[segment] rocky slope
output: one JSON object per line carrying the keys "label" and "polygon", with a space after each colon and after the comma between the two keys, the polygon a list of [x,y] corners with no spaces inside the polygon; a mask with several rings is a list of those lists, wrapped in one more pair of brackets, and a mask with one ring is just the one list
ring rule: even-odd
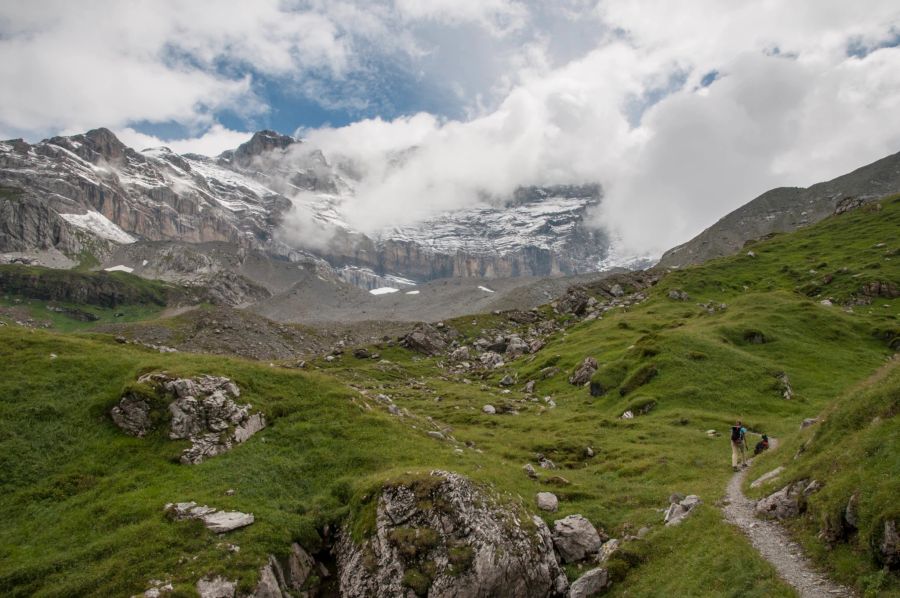
{"label": "rocky slope", "polygon": [[[96,129],[80,135],[51,138],[32,145],[21,140],[0,142],[0,252],[8,257],[29,252],[50,252],[54,263],[45,255],[39,261],[48,265],[70,264],[90,254],[110,266],[118,247],[164,241],[186,243],[225,242],[237,248],[260,251],[271,257],[327,266],[346,281],[368,290],[410,279],[424,281],[445,277],[505,277],[571,274],[594,271],[609,251],[606,236],[582,225],[588,209],[600,201],[600,189],[595,186],[564,186],[522,189],[500,205],[488,205],[442,214],[422,223],[366,235],[348,226],[346,215],[353,201],[355,172],[333,166],[319,150],[306,149],[298,140],[263,130],[241,146],[213,158],[190,154],[181,156],[164,147],[134,151],[105,129]],[[309,235],[298,230],[311,231],[318,237],[328,237],[327,243],[310,243]],[[154,261],[152,253],[144,246],[142,260]],[[156,272],[165,279],[172,273]]]}
{"label": "rocky slope", "polygon": [[678,267],[701,263],[709,259],[735,253],[748,241],[758,239],[774,233],[783,233],[820,221],[837,211],[875,200],[900,190],[900,152],[828,181],[805,188],[778,188],[768,191],[727,215],[693,239],[666,252],[659,261],[661,267]]}

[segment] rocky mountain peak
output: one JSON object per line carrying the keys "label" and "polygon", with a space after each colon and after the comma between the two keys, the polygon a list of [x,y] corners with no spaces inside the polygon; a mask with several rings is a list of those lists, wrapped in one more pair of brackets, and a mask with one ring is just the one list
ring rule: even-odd
{"label": "rocky mountain peak", "polygon": [[129,148],[117,138],[113,132],[106,128],[97,128],[83,134],[67,137],[54,137],[46,141],[50,144],[64,148],[92,163],[96,164],[102,160],[116,162],[123,160]]}
{"label": "rocky mountain peak", "polygon": [[271,130],[262,130],[255,133],[250,140],[242,144],[232,152],[223,152],[222,157],[227,159],[229,158],[233,159],[234,163],[240,166],[245,167],[249,165],[253,158],[266,152],[278,149],[282,150],[297,142],[294,138],[280,134]]}

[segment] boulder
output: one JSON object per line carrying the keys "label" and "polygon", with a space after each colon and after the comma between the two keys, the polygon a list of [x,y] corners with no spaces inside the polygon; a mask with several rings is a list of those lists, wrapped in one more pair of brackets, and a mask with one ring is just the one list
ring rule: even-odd
{"label": "boulder", "polygon": [[569,379],[570,384],[577,386],[582,386],[590,382],[591,378],[597,370],[599,365],[596,359],[592,357],[586,357],[578,367]]}
{"label": "boulder", "polygon": [[[597,560],[602,563],[606,561],[617,551],[621,544],[618,539],[610,539],[602,545],[599,551]],[[638,536],[640,538],[649,532],[649,528],[643,527],[642,530],[646,530],[642,533],[639,529]]]}
{"label": "boulder", "polygon": [[496,369],[502,367],[504,364],[503,357],[498,353],[491,351],[487,351],[479,357],[479,360],[483,366],[492,369]]}
{"label": "boulder", "polygon": [[805,499],[804,490],[808,488],[809,484],[807,480],[802,480],[787,485],[756,503],[755,510],[757,514],[766,518],[774,518],[780,520],[796,517],[805,509]]}
{"label": "boulder", "polygon": [[216,577],[207,579],[207,578],[200,579],[197,583],[196,588],[200,598],[233,598],[235,595],[237,583],[218,576]]}
{"label": "boulder", "polygon": [[167,419],[163,415],[166,410],[169,414],[168,437],[173,440],[189,439],[192,446],[182,451],[181,462],[187,464],[197,464],[208,458],[228,451],[236,444],[244,442],[266,426],[264,415],[260,413],[251,414],[251,405],[234,402],[241,395],[238,386],[228,378],[204,375],[193,378],[174,378],[164,373],[155,373],[139,377],[136,387],[126,392],[111,412],[112,420],[127,434],[142,437],[154,428],[153,422]]}
{"label": "boulder", "polygon": [[352,538],[346,529],[340,534],[334,550],[338,565],[340,595],[347,598],[427,595],[431,597],[478,597],[561,596],[567,591],[568,582],[556,559],[549,531],[540,517],[529,518],[522,508],[498,499],[461,475],[442,471],[434,471],[429,474],[411,474],[401,479],[387,482],[371,500],[376,501],[374,527],[370,536],[360,541]]}
{"label": "boulder", "polygon": [[523,388],[523,391],[528,394],[532,394],[534,392],[536,384],[536,381],[532,380],[531,380],[527,382]]}
{"label": "boulder", "polygon": [[516,335],[510,336],[506,345],[505,354],[511,359],[530,352],[530,345],[527,343],[520,337]]}
{"label": "boulder", "polygon": [[536,495],[536,504],[539,509],[550,512],[554,512],[558,510],[558,499],[555,494],[548,492],[538,492]]}
{"label": "boulder", "polygon": [[537,479],[538,477],[536,471],[530,463],[526,463],[522,468],[526,475],[531,479]]}
{"label": "boulder", "polygon": [[418,324],[414,330],[406,335],[402,340],[402,344],[409,349],[430,356],[435,356],[445,351],[448,346],[442,335],[436,328],[426,324]]}
{"label": "boulder", "polygon": [[569,589],[568,598],[590,598],[598,595],[610,586],[609,576],[607,570],[603,568],[596,568],[590,570],[585,573],[574,582]]}
{"label": "boulder", "polygon": [[559,313],[568,314],[579,316],[583,315],[587,309],[590,298],[585,289],[578,287],[570,287],[567,291],[566,295],[560,299],[557,305],[557,310]]}
{"label": "boulder", "polygon": [[460,346],[450,353],[450,360],[457,362],[467,361],[470,357],[470,350],[468,346]]}
{"label": "boulder", "polygon": [[483,406],[482,410],[485,414],[492,415],[496,414],[497,412],[495,407],[489,404],[487,404]]}
{"label": "boulder", "polygon": [[576,514],[555,521],[552,534],[553,541],[558,553],[564,562],[569,563],[579,561],[597,553],[600,549],[602,542],[596,529],[588,520],[581,515]]}
{"label": "boulder", "polygon": [[291,588],[295,590],[300,590],[304,585],[315,567],[315,560],[298,544],[294,542],[291,546],[291,552],[288,559],[288,574],[287,579]]}
{"label": "boulder", "polygon": [[199,507],[195,502],[170,503],[166,504],[164,510],[174,520],[200,519],[207,528],[216,533],[223,533],[251,525],[255,520],[254,515],[235,511],[230,512],[222,511],[204,505]]}
{"label": "boulder", "polygon": [[266,564],[260,570],[258,583],[253,593],[250,598],[284,598],[281,588],[285,586],[283,573],[279,563],[274,556],[270,556]]}

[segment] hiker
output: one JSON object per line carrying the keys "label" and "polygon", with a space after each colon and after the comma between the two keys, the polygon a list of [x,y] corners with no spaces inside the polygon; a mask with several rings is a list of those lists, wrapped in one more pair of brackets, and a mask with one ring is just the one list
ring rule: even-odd
{"label": "hiker", "polygon": [[741,467],[746,467],[746,442],[745,438],[747,429],[743,427],[742,423],[739,419],[734,427],[732,426],[731,440],[732,450],[732,465],[734,471],[739,471],[739,462]]}
{"label": "hiker", "polygon": [[756,445],[754,451],[754,455],[758,455],[769,448],[769,441],[767,435],[763,433],[762,438]]}

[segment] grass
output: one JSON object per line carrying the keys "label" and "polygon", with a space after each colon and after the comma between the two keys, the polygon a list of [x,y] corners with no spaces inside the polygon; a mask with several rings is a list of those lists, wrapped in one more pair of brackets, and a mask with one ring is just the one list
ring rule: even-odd
{"label": "grass", "polygon": [[[548,521],[579,512],[617,538],[648,526],[647,539],[629,544],[615,565],[616,595],[790,595],[770,568],[714,509],[731,473],[728,436],[708,438],[706,429],[725,430],[738,417],[753,431],[782,438],[784,449],[764,458],[771,461],[813,432],[797,432],[801,420],[828,409],[885,363],[898,327],[898,300],[880,297],[846,312],[837,304],[858,299],[865,282],[900,280],[895,236],[900,227],[900,202],[890,197],[879,212],[861,210],[753,246],[756,257],[740,255],[669,273],[642,304],[555,332],[541,351],[486,373],[451,373],[440,358],[423,358],[397,346],[377,346],[383,360],[315,360],[311,370],[289,370],[255,362],[200,355],[152,353],[99,336],[65,335],[0,326],[0,465],[7,474],[0,482],[0,594],[19,595],[136,594],[152,578],[171,578],[184,593],[205,573],[227,573],[249,591],[266,554],[283,554],[293,540],[315,552],[323,525],[351,521],[355,537],[371,533],[374,507],[365,497],[385,481],[437,468],[461,472],[535,511],[534,493],[548,489],[560,498],[560,509]],[[210,373],[235,378],[248,402],[265,412],[272,425],[246,443],[197,467],[176,464],[182,444],[157,436],[137,440],[123,435],[109,422],[108,409],[140,373],[160,369],[183,375]],[[257,523],[219,539],[195,524],[167,522],[161,511],[164,503],[181,499],[255,513]],[[447,321],[467,344],[487,330],[528,331],[499,313]],[[661,511],[672,491],[700,495],[705,505],[678,528],[661,528]],[[892,587],[876,579],[864,553],[836,550],[836,557],[821,556],[843,576]],[[568,374],[588,355],[601,363],[595,378],[607,389],[599,396],[568,383]],[[884,516],[894,487],[872,474],[871,519]],[[823,469],[832,457],[824,453],[792,465],[791,475],[835,475]],[[822,513],[843,501],[848,485],[825,483]],[[539,453],[557,465],[531,480],[521,470],[526,462],[537,466]],[[384,393],[409,415],[390,417],[374,395]],[[419,593],[427,590],[428,571],[416,569],[406,582]],[[877,471],[899,478],[896,460],[882,459]],[[779,374],[788,375],[796,398],[783,400]],[[653,409],[631,420],[618,419],[622,412],[652,404]],[[519,381],[507,393],[498,381],[509,373]],[[528,380],[537,382],[533,402],[520,389]],[[427,437],[433,429],[442,430],[458,444]],[[687,291],[689,302],[668,298],[669,289]],[[220,547],[225,540],[242,546],[237,555]],[[863,441],[852,459],[871,458]],[[893,414],[880,424],[896,435]],[[481,410],[489,402],[501,413],[490,417]],[[725,309],[710,310],[700,304],[726,304]]]}

